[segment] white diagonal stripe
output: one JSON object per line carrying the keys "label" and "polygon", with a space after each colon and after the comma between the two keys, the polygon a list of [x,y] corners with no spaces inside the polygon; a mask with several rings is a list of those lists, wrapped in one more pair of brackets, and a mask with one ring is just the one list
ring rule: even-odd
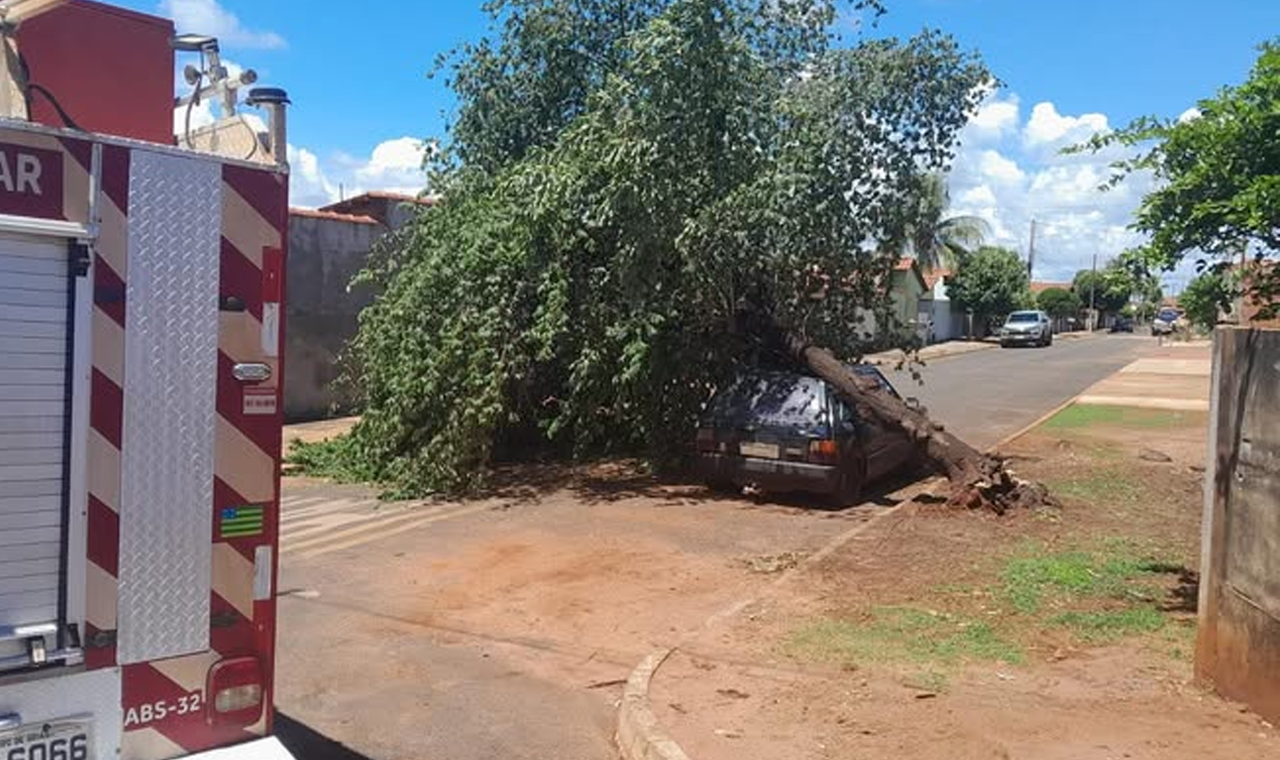
{"label": "white diagonal stripe", "polygon": [[[305,547],[299,547],[289,551],[297,550],[301,558],[311,558],[336,551],[351,548],[386,538],[435,523],[492,509],[490,505],[474,505],[443,514],[438,514],[411,521],[396,520],[397,525],[370,535],[354,537],[335,543],[328,543],[324,541],[317,541]],[[350,531],[348,533],[357,534],[361,531]]]}

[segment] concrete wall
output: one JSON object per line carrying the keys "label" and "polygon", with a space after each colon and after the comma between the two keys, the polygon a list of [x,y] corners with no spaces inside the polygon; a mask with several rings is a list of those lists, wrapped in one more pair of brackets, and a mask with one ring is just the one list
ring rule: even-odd
{"label": "concrete wall", "polygon": [[1220,328],[1215,337],[1209,465],[1207,473],[1196,668],[1197,677],[1214,686],[1224,696],[1244,702],[1272,722],[1280,721],[1280,624],[1280,331]]}
{"label": "concrete wall", "polygon": [[945,279],[939,277],[933,287],[931,298],[921,299],[921,310],[925,312],[927,303],[932,323],[932,343],[940,343],[965,337],[967,322],[965,313],[954,305],[949,296]]}
{"label": "concrete wall", "polygon": [[289,421],[317,419],[329,415],[335,406],[341,409],[345,402],[333,385],[338,372],[337,358],[349,339],[355,334],[358,314],[373,298],[368,288],[348,289],[352,277],[363,268],[373,243],[388,229],[370,218],[310,212],[293,212],[290,218],[287,282],[286,371],[284,394],[284,413]]}

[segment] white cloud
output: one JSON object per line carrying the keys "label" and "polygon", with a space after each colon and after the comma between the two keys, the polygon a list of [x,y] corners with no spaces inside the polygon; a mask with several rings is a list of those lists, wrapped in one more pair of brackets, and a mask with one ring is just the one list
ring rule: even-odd
{"label": "white cloud", "polygon": [[1190,107],[1177,118],[1178,123],[1186,123],[1202,117],[1202,113],[1200,109],[1196,107]]}
{"label": "white cloud", "polygon": [[1020,106],[1016,96],[1006,99],[1001,99],[993,94],[980,106],[978,111],[970,120],[965,132],[965,142],[998,140],[1016,130],[1019,124]]}
{"label": "white cloud", "polygon": [[[1128,229],[1134,211],[1153,182],[1148,175],[1135,175],[1109,193],[1098,189],[1110,175],[1110,163],[1123,154],[1118,148],[1092,154],[1062,155],[1061,148],[1084,140],[1110,124],[1105,114],[1061,115],[1052,103],[1039,103],[1025,120],[1020,119],[1016,107],[989,112],[976,133],[972,122],[966,129],[966,139],[949,178],[954,213],[976,215],[992,225],[992,244],[1009,247],[1026,256],[1032,218],[1037,221],[1035,276],[1036,280],[1069,281],[1077,271],[1090,267],[1095,252],[1102,264],[1141,242],[1141,237]],[[989,99],[984,107],[989,110],[996,103],[1018,103],[1015,96],[1001,100]],[[1009,124],[1010,112],[1016,119]]]}
{"label": "white cloud", "polygon": [[338,184],[327,177],[325,171],[321,168],[319,159],[312,151],[289,144],[287,153],[290,169],[290,205],[308,208],[324,206],[339,200],[340,188]]}
{"label": "white cloud", "polygon": [[406,137],[383,142],[375,147],[369,159],[355,171],[355,177],[365,189],[391,190],[415,193],[423,189],[425,182],[423,163],[427,148],[424,141]]}
{"label": "white cloud", "polygon": [[992,190],[985,185],[980,185],[968,189],[959,194],[957,201],[959,205],[970,207],[992,207],[996,206],[998,202]]}
{"label": "white cloud", "polygon": [[1056,149],[1087,140],[1095,134],[1109,130],[1108,118],[1102,113],[1087,113],[1077,117],[1060,115],[1052,102],[1043,102],[1037,104],[1033,109],[1031,117],[1024,129],[1024,140],[1028,147],[1044,147]]}
{"label": "white cloud", "polygon": [[227,47],[262,49],[280,49],[287,46],[286,40],[275,32],[251,29],[243,25],[238,17],[224,8],[215,0],[161,0],[159,7],[161,15],[173,19],[179,32],[211,35],[217,38],[221,44]]}
{"label": "white cloud", "polygon": [[306,208],[320,207],[368,191],[385,191],[416,195],[426,187],[426,174],[422,168],[423,158],[428,148],[422,141],[403,136],[376,145],[366,159],[339,154],[326,161],[312,151],[300,146],[290,145],[288,155],[291,166],[291,205]]}
{"label": "white cloud", "polygon": [[979,157],[979,170],[983,177],[1002,184],[1017,184],[1022,182],[1026,176],[1017,162],[1004,156],[995,150],[983,150]]}

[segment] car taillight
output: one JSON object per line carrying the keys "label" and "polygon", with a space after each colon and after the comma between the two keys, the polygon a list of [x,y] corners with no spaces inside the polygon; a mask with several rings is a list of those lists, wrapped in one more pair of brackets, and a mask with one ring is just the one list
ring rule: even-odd
{"label": "car taillight", "polygon": [[697,432],[696,440],[697,452],[712,452],[716,451],[716,439],[714,429],[706,428],[700,428]]}
{"label": "car taillight", "polygon": [[260,661],[254,657],[243,657],[220,661],[210,670],[208,678],[208,700],[209,720],[214,725],[249,726],[258,722],[262,715],[264,704],[264,680]]}
{"label": "car taillight", "polygon": [[815,440],[810,443],[809,450],[809,461],[814,463],[833,464],[838,462],[839,454],[837,442],[832,440]]}

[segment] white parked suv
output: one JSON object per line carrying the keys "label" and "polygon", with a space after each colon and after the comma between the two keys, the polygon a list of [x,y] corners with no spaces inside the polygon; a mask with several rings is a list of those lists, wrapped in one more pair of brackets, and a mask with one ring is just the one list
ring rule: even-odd
{"label": "white parked suv", "polygon": [[1044,311],[1018,311],[1010,314],[1000,332],[1001,346],[1005,348],[1016,345],[1031,345],[1045,347],[1052,345],[1053,339],[1052,325],[1049,317]]}
{"label": "white parked suv", "polygon": [[1152,335],[1158,336],[1165,335],[1170,335],[1179,331],[1182,315],[1178,310],[1170,308],[1163,308],[1158,313],[1152,324]]}

